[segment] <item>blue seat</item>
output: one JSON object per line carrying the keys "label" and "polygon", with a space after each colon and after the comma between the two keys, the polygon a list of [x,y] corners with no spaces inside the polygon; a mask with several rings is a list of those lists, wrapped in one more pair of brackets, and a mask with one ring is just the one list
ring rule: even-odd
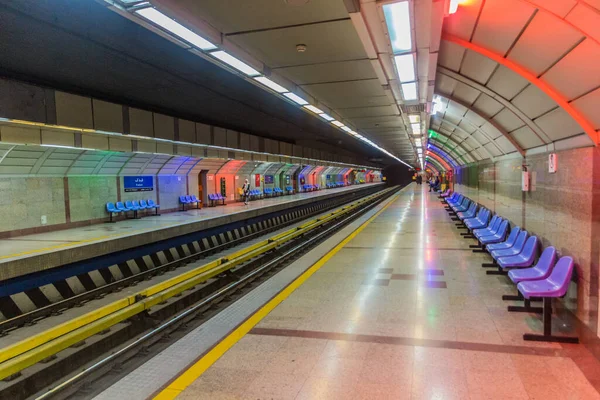
{"label": "blue seat", "polygon": [[477,206],[475,202],[471,202],[471,203],[468,210],[464,212],[461,212],[457,213],[458,218],[462,221],[462,220],[467,219],[474,218],[476,215]]}
{"label": "blue seat", "polygon": [[468,229],[472,231],[475,229],[487,227],[489,218],[491,211],[482,208],[478,214],[477,217],[469,219],[463,220]]}
{"label": "blue seat", "polygon": [[462,202],[458,205],[451,206],[451,207],[455,213],[467,211],[470,205],[471,201],[471,200],[466,197],[464,197]]}
{"label": "blue seat", "polygon": [[286,192],[290,193],[288,194],[293,194],[294,192],[294,190],[292,186],[286,186],[285,188]]}
{"label": "blue seat", "polygon": [[272,196],[273,194],[273,190],[270,188],[265,188],[264,191],[265,196]]}
{"label": "blue seat", "polygon": [[134,218],[137,218],[138,216],[138,210],[140,209],[139,206],[135,206],[132,201],[129,200],[125,202],[125,207],[130,210],[134,212]]}
{"label": "blue seat", "polygon": [[509,225],[508,220],[502,220],[502,221],[496,233],[486,236],[482,236],[478,238],[479,242],[483,245],[488,246],[497,243],[503,242],[505,237],[508,230]]}
{"label": "blue seat", "polygon": [[179,202],[181,206],[181,210],[179,211],[185,211],[185,206],[188,204],[190,204],[190,202],[185,195],[181,195],[180,197],[179,195]]}
{"label": "blue seat", "polygon": [[530,268],[516,269],[509,271],[508,275],[512,282],[518,284],[519,282],[540,280],[545,279],[549,276],[555,263],[556,263],[557,253],[555,248],[549,245],[542,253],[536,265]]}
{"label": "blue seat", "polygon": [[114,222],[113,219],[113,214],[119,214],[125,211],[119,209],[115,207],[114,203],[110,203],[110,202],[106,204],[106,209],[109,214],[109,222]]}
{"label": "blue seat", "polygon": [[496,243],[488,245],[486,248],[489,251],[506,249],[511,248],[514,244],[521,230],[520,227],[516,227],[511,230],[510,234],[506,240],[506,241]]}
{"label": "blue seat", "polygon": [[481,237],[482,236],[487,236],[495,234],[500,225],[502,221],[502,219],[497,215],[495,215],[490,222],[488,227],[484,228],[474,229],[473,231],[473,235],[477,238]]}
{"label": "blue seat", "polygon": [[524,245],[522,251],[516,255],[503,257],[499,257],[497,260],[499,266],[504,269],[511,268],[523,268],[532,266],[539,253],[539,240],[536,236],[532,236],[527,239]]}
{"label": "blue seat", "polygon": [[201,203],[201,202],[195,195],[191,195],[191,198],[193,202],[197,204],[197,208],[199,208],[199,206]]}
{"label": "blue seat", "polygon": [[490,252],[491,255],[494,260],[498,260],[498,258],[503,257],[513,256],[518,254],[522,251],[528,236],[528,232],[523,230],[522,230],[517,237],[512,247],[498,250],[494,250]]}

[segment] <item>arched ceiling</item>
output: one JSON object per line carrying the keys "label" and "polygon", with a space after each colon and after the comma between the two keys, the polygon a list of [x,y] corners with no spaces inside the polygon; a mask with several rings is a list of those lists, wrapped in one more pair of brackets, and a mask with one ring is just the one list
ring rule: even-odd
{"label": "arched ceiling", "polygon": [[600,125],[600,52],[600,3],[596,1],[558,0],[470,0],[462,2],[456,13],[447,17],[444,22],[434,90],[439,99],[439,112],[430,117],[430,128],[438,135],[431,138],[431,142],[452,154],[451,148],[459,152],[464,149],[472,160],[482,160],[509,154],[523,154],[535,148],[550,150],[597,145]]}

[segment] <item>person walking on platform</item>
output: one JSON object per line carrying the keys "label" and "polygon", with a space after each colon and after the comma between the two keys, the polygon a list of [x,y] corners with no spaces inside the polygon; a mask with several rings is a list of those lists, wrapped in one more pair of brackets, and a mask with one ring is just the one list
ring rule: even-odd
{"label": "person walking on platform", "polygon": [[422,185],[422,176],[420,175],[418,175],[416,179],[417,186],[418,185]]}
{"label": "person walking on platform", "polygon": [[244,201],[245,205],[248,205],[249,197],[250,185],[248,179],[246,179],[245,182],[242,187],[243,197],[244,195]]}

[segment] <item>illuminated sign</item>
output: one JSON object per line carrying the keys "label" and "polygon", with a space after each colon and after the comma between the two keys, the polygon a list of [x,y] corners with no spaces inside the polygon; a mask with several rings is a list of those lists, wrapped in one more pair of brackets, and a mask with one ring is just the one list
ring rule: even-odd
{"label": "illuminated sign", "polygon": [[123,178],[124,188],[124,192],[149,191],[153,191],[153,176],[126,176]]}

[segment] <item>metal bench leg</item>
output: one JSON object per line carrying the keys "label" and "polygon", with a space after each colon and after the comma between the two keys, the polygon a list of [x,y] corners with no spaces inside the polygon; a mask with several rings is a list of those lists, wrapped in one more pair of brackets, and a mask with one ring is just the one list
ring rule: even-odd
{"label": "metal bench leg", "polygon": [[552,309],[551,304],[552,298],[547,297],[543,299],[543,319],[544,331],[543,335],[527,333],[523,335],[523,340],[532,341],[556,342],[565,343],[573,343],[575,344],[580,343],[578,337],[568,336],[556,336],[552,335],[552,327],[551,323],[552,313]]}
{"label": "metal bench leg", "polygon": [[498,270],[494,271],[486,271],[486,274],[489,275],[508,275],[508,272],[503,270],[502,268],[498,267]]}
{"label": "metal bench leg", "polygon": [[[531,304],[531,300],[529,299],[524,299],[524,305],[522,306],[508,306],[507,309],[510,312],[522,312],[541,313],[545,310],[541,307],[532,307]],[[551,309],[550,312],[551,314]]]}

